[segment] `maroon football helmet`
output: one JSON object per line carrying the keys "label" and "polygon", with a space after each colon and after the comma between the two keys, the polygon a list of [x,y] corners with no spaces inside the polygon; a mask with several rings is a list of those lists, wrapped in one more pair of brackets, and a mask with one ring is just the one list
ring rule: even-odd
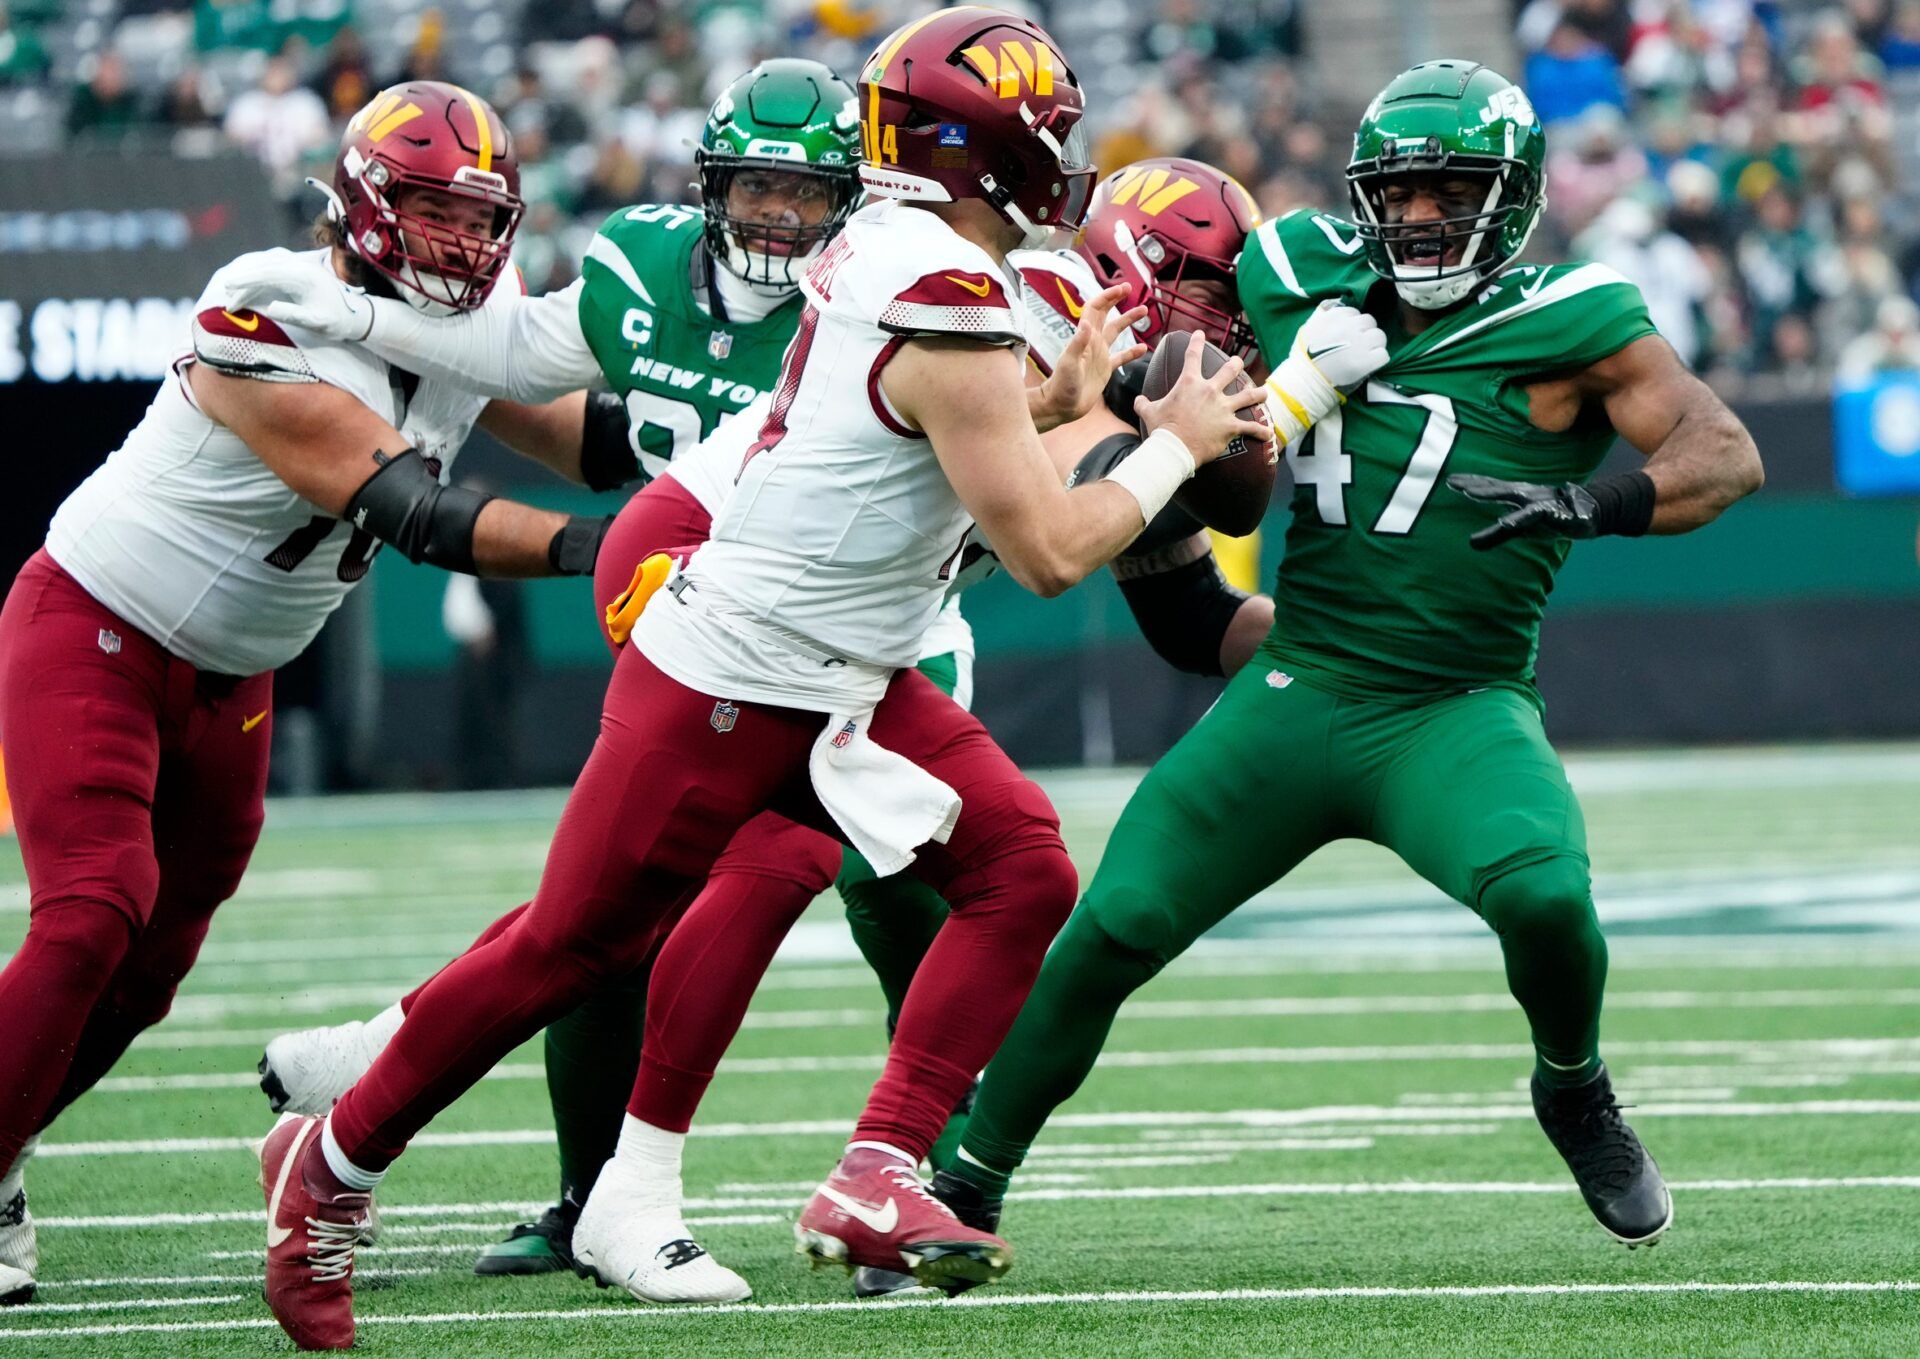
{"label": "maroon football helmet", "polygon": [[[401,296],[426,314],[444,315],[480,307],[508,263],[512,239],[523,209],[511,137],[496,112],[483,100],[459,86],[437,81],[411,81],[385,89],[348,122],[334,169],[332,214],[340,224],[345,248],[395,285]],[[425,204],[408,190],[429,189],[447,197]]]}
{"label": "maroon football helmet", "polygon": [[1055,228],[1078,229],[1094,177],[1082,121],[1084,106],[1081,88],[1053,39],[1034,22],[997,10],[972,6],[943,10],[903,26],[883,41],[869,59],[858,83],[863,143],[862,181],[871,194],[912,201],[939,202],[981,198],[1024,233],[1027,247],[1042,246]]}
{"label": "maroon football helmet", "polygon": [[[1142,340],[1150,344],[1169,331],[1199,330],[1225,353],[1252,357],[1256,343],[1238,305],[1235,274],[1238,257],[1260,216],[1251,195],[1231,176],[1205,163],[1185,158],[1154,158],[1136,162],[1103,179],[1095,191],[1084,226],[1073,249],[1088,262],[1102,288],[1124,285],[1130,290],[1117,311],[1145,305],[1149,314],[1137,329]],[[1226,305],[1218,305],[1194,293],[1210,293]]]}

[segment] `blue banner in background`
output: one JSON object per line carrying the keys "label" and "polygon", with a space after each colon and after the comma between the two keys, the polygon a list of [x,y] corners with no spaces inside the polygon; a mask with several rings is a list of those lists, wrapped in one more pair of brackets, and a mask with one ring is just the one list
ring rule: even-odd
{"label": "blue banner in background", "polygon": [[1897,496],[1920,495],[1920,375],[1905,373],[1880,374],[1866,384],[1837,392],[1834,401],[1836,482],[1844,492],[1860,496]]}

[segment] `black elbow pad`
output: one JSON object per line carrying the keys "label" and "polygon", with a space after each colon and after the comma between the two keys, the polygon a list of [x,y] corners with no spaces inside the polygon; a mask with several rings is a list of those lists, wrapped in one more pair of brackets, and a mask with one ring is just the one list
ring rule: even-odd
{"label": "black elbow pad", "polygon": [[1234,615],[1250,596],[1227,582],[1210,550],[1196,558],[1163,570],[1135,574],[1116,567],[1119,587],[1145,639],[1162,659],[1185,673],[1222,676],[1221,649]]}
{"label": "black elbow pad", "polygon": [[604,491],[616,489],[644,476],[631,440],[629,415],[622,399],[609,392],[592,392],[586,399],[580,458],[582,481],[591,490]]}
{"label": "black elbow pad", "polygon": [[475,526],[482,508],[494,497],[465,488],[442,486],[416,449],[409,448],[390,458],[376,452],[379,469],[358,489],[346,507],[346,517],[353,525],[395,548],[414,563],[424,562],[448,570],[477,575],[473,552]]}

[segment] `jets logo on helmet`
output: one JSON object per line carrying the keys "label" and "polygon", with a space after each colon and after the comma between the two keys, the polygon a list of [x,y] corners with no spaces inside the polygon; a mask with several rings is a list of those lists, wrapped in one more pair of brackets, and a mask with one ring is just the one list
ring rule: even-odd
{"label": "jets logo on helmet", "polygon": [[[1399,75],[1374,99],[1358,127],[1347,176],[1356,229],[1367,263],[1412,306],[1433,310],[1451,306],[1470,296],[1521,254],[1544,206],[1545,137],[1526,94],[1494,71],[1464,60],[1425,62]],[[1473,184],[1477,200],[1469,211],[1416,222],[1398,220],[1388,202],[1388,191],[1417,177]]]}
{"label": "jets logo on helmet", "polygon": [[732,83],[713,104],[695,154],[707,249],[719,264],[756,289],[776,295],[791,294],[807,265],[845,222],[859,198],[854,90],[819,62],[795,59],[766,60]]}
{"label": "jets logo on helmet", "polygon": [[509,133],[491,106],[470,91],[444,82],[412,80],[381,92],[347,123],[331,187],[310,181],[330,197],[328,216],[338,229],[341,246],[386,280],[402,298],[427,314],[444,315],[481,306],[508,263],[513,235],[522,214],[517,164]]}
{"label": "jets logo on helmet", "polygon": [[935,12],[897,29],[874,50],[859,80],[859,104],[864,154],[861,176],[870,193],[908,201],[937,202],[979,198],[1022,233],[1021,243],[1033,249],[1045,244],[1054,230],[1079,228],[1094,179],[1083,123],[1084,102],[1080,84],[1050,35],[1032,21],[986,7],[964,6]]}

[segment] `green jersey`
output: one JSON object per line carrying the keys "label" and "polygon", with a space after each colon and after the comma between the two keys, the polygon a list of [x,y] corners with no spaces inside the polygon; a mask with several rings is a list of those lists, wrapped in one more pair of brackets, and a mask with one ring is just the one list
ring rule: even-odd
{"label": "green jersey", "polygon": [[[1566,432],[1546,432],[1530,423],[1524,381],[1585,368],[1654,330],[1637,287],[1609,268],[1591,264],[1509,267],[1474,299],[1413,336],[1388,323],[1389,363],[1285,454],[1296,485],[1276,591],[1276,620],[1264,653],[1287,668],[1341,694],[1411,702],[1490,684],[1530,685],[1544,604],[1571,544],[1565,539],[1516,539],[1484,553],[1469,548],[1469,535],[1492,521],[1488,509],[1446,489],[1444,478],[1461,472],[1547,483],[1586,480],[1603,459],[1616,436],[1601,412],[1585,409]],[[1245,313],[1270,364],[1285,356],[1299,327],[1323,299],[1363,307],[1375,286],[1392,291],[1367,265],[1348,222],[1298,210],[1265,224],[1250,237],[1237,269]]]}
{"label": "green jersey", "polygon": [[643,470],[650,479],[712,432],[716,425],[770,389],[778,377],[784,350],[796,330],[803,304],[798,292],[760,321],[725,322],[697,302],[694,285],[706,286],[705,266],[694,258],[703,236],[703,218],[697,210],[672,205],[645,205],[614,212],[594,236],[584,260],[578,312],[582,333],[612,390],[626,400],[632,437]]}

